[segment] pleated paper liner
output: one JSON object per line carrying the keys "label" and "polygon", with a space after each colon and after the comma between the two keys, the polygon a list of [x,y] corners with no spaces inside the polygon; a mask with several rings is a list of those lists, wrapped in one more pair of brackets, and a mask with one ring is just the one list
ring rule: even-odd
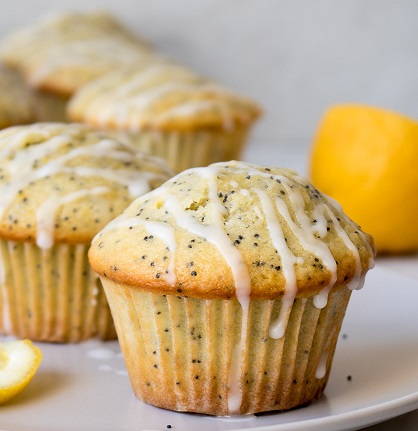
{"label": "pleated paper liner", "polygon": [[[280,340],[269,337],[269,326],[277,317],[282,304],[281,300],[254,300],[250,302],[245,343],[239,343],[243,314],[240,304],[235,300],[206,300],[155,294],[116,284],[110,280],[102,279],[115,322],[123,355],[134,391],[138,398],[149,404],[172,410],[218,415],[242,414],[281,410],[286,410],[309,403],[321,395],[326,385],[330,371],[338,336],[351,292],[347,287],[334,288],[330,294],[327,306],[321,310],[315,307],[312,298],[297,298],[288,313],[285,334]],[[231,374],[236,376],[239,396],[243,398],[237,411],[229,409]],[[238,364],[238,369],[233,369],[233,363]]]}
{"label": "pleated paper liner", "polygon": [[223,161],[236,160],[240,159],[247,137],[247,128],[240,128],[229,131],[227,130],[217,130],[183,132],[167,131],[138,131],[138,133],[128,132],[111,132],[117,138],[143,152],[163,158],[176,173],[178,173],[189,168],[206,166],[212,163]]}
{"label": "pleated paper liner", "polygon": [[79,342],[96,336],[104,340],[117,338],[109,307],[98,277],[90,268],[87,257],[89,245],[85,244],[74,245],[58,244],[47,250],[39,249],[35,244],[1,240],[0,245],[0,260],[2,264],[0,270],[0,333],[37,341],[60,342]]}

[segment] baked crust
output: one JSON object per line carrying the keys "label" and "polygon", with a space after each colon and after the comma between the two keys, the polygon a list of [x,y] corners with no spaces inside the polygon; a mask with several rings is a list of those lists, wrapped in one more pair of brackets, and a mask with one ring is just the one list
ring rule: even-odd
{"label": "baked crust", "polygon": [[27,28],[17,31],[2,41],[0,48],[0,58],[8,65],[19,70],[25,78],[29,85],[38,90],[54,92],[62,96],[69,96],[81,86],[93,79],[115,68],[115,65],[132,65],[151,54],[152,48],[148,41],[132,33],[110,14],[98,12],[94,13],[83,13],[79,12],[59,15],[39,22]]}
{"label": "baked crust", "polygon": [[0,66],[0,129],[14,125],[31,123],[35,118],[34,101],[30,91],[25,85],[18,75],[11,70]]}
{"label": "baked crust", "polygon": [[[122,214],[96,237],[89,252],[90,264],[99,275],[120,284],[156,293],[210,299],[226,299],[238,297],[241,273],[248,271],[251,288],[250,299],[282,299],[289,289],[296,290],[298,297],[311,296],[333,286],[358,285],[372,263],[374,252],[373,241],[332,202],[296,173],[285,169],[259,167],[237,162],[229,162],[188,170],[170,180],[158,189],[134,201]],[[270,201],[272,211],[266,211]],[[305,239],[300,229],[309,235]],[[277,245],[282,234],[282,245]]]}
{"label": "baked crust", "polygon": [[249,127],[261,114],[261,110],[256,103],[230,91],[213,82],[171,62],[158,60],[146,63],[141,67],[119,69],[88,84],[75,94],[68,107],[68,116],[74,121],[80,121],[95,127],[99,126],[109,129],[120,129],[132,131],[144,130],[183,131],[204,129],[229,130],[245,125]]}
{"label": "baked crust", "polygon": [[103,133],[93,131],[85,126],[77,124],[49,123],[38,123],[28,126],[13,127],[0,131],[0,239],[35,242],[39,240],[40,231],[50,236],[54,243],[88,243],[98,231],[123,210],[136,197],[153,189],[169,178],[172,174],[164,161],[138,152]]}
{"label": "baked crust", "polygon": [[49,16],[34,24],[16,31],[12,33],[3,39],[0,44],[0,57],[2,61],[10,67],[19,69],[31,55],[35,55],[52,47],[65,43],[80,41],[86,41],[112,35],[117,35],[123,37],[127,40],[138,43],[145,49],[151,49],[150,43],[141,37],[139,37],[131,32],[125,27],[112,15],[106,12],[92,12],[88,13],[80,12],[72,12]]}
{"label": "baked crust", "polygon": [[67,42],[46,48],[27,58],[21,67],[21,72],[29,86],[36,89],[57,94],[63,97],[69,97],[86,84],[112,71],[117,67],[123,67],[153,62],[155,54],[135,41],[116,35],[108,35],[97,38]]}

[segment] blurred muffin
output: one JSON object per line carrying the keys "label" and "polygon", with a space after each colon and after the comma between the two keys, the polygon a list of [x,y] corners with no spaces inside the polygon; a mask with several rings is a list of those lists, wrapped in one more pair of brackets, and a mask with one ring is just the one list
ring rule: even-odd
{"label": "blurred muffin", "polygon": [[59,95],[67,98],[85,84],[102,75],[116,68],[154,60],[152,52],[141,50],[136,42],[117,35],[107,35],[100,38],[93,38],[86,40],[68,42],[53,46],[35,55],[29,57],[22,67],[22,72],[30,86],[37,89]]}
{"label": "blurred muffin", "polygon": [[10,126],[29,123],[35,120],[34,102],[30,90],[25,85],[16,73],[4,67],[0,66],[0,129]]}
{"label": "blurred muffin", "polygon": [[60,44],[78,40],[80,41],[104,37],[110,34],[124,35],[128,39],[134,41],[138,41],[146,50],[150,44],[134,35],[128,30],[113,16],[106,12],[96,11],[98,12],[71,12],[51,15],[34,24],[16,31],[4,38],[0,44],[0,55],[2,60],[10,67],[19,69],[29,56],[35,53]]}
{"label": "blurred muffin", "polygon": [[74,121],[80,121],[92,126],[119,132],[119,136],[129,140],[139,149],[163,157],[176,172],[192,167],[203,166],[215,162],[239,157],[251,126],[260,114],[260,109],[255,103],[224,88],[214,82],[200,76],[185,68],[167,62],[156,64],[151,64],[140,69],[134,68],[116,71],[100,78],[83,87],[70,101],[68,115]]}
{"label": "blurred muffin", "polygon": [[112,139],[105,134],[93,132],[85,126],[73,124],[40,123],[28,126],[14,127],[0,131],[0,332],[39,341],[76,342],[95,336],[105,339],[116,337],[109,309],[98,279],[89,267],[87,253],[91,240],[100,229],[123,210],[133,199],[159,185],[170,177],[170,172],[163,161],[139,153]]}
{"label": "blurred muffin", "polygon": [[136,395],[145,402],[168,409],[218,415],[243,414],[288,409],[307,404],[321,395],[327,382],[340,328],[352,290],[361,287],[367,270],[373,266],[374,248],[372,239],[344,214],[339,206],[294,172],[286,169],[262,167],[238,162],[228,162],[188,170],[176,176],[154,191],[139,198],[96,236],[89,252],[90,263],[101,278],[111,308],[130,379]]}
{"label": "blurred muffin", "polygon": [[0,57],[5,63],[19,71],[24,76],[25,80],[36,92],[41,108],[38,120],[65,120],[65,105],[68,97],[82,85],[116,67],[133,64],[153,55],[150,45],[146,41],[130,32],[110,14],[97,13],[69,13],[56,16],[42,21],[28,28],[17,32],[11,35],[3,41],[0,47]]}

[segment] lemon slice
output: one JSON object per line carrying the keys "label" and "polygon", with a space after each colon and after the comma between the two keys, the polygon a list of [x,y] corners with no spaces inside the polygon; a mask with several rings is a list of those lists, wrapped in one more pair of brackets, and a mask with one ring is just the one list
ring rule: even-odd
{"label": "lemon slice", "polygon": [[30,340],[20,340],[0,343],[0,404],[5,402],[23,390],[29,383],[33,377],[41,361],[42,355],[40,349],[34,345]]}

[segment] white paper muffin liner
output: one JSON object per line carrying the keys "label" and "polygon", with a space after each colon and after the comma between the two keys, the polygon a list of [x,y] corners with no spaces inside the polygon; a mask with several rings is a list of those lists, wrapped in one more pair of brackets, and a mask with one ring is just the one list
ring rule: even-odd
{"label": "white paper muffin liner", "polygon": [[212,163],[223,161],[236,160],[240,159],[248,134],[247,128],[240,128],[229,131],[225,130],[181,132],[145,131],[140,131],[137,133],[121,131],[111,131],[117,138],[141,151],[165,159],[173,170],[178,173],[189,168],[196,167],[206,166]]}
{"label": "white paper muffin liner", "polygon": [[87,257],[88,244],[71,245],[67,244],[56,244],[50,249],[44,250],[31,243],[0,240],[0,333],[37,341],[60,342],[77,342],[97,336],[102,339],[115,339],[116,335],[109,307],[98,277],[90,268]]}
{"label": "white paper muffin liner", "polygon": [[[308,404],[322,394],[327,382],[339,333],[351,291],[345,287],[334,289],[330,294],[327,306],[321,310],[315,307],[312,299],[297,298],[288,313],[285,334],[280,340],[269,337],[269,326],[277,317],[282,304],[280,300],[252,300],[250,304],[245,345],[239,343],[243,314],[240,304],[235,300],[206,300],[149,293],[135,288],[119,285],[107,279],[102,280],[115,321],[117,332],[132,386],[137,397],[147,403],[167,409],[216,415],[242,414],[286,410]],[[242,400],[237,411],[231,411],[229,405],[233,375],[237,380],[239,396]],[[232,369],[234,363],[241,363],[241,369]]]}

